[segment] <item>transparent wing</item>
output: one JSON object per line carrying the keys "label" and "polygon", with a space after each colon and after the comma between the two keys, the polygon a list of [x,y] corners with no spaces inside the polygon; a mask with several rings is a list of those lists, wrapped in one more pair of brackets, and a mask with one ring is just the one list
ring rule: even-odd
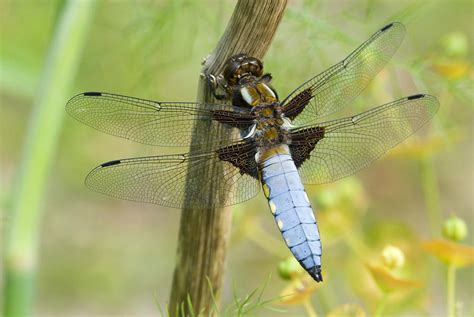
{"label": "transparent wing", "polygon": [[347,103],[359,95],[372,79],[384,66],[393,55],[402,42],[405,32],[405,28],[401,23],[395,22],[384,27],[377,32],[369,39],[354,51],[344,60],[312,78],[304,83],[286,97],[282,102],[285,115],[293,120],[294,125],[303,125],[312,122],[316,119],[337,111],[344,107]]}
{"label": "transparent wing", "polygon": [[[330,182],[347,176],[365,167],[412,134],[432,118],[439,108],[439,102],[435,97],[428,95],[416,95],[403,98],[351,117],[318,124],[308,127],[299,128],[293,132],[301,135],[307,129],[315,129],[320,132],[315,142],[301,138],[290,145],[295,161],[301,163],[299,171],[304,184],[318,184]],[[310,155],[305,154],[303,149],[310,149]]]}
{"label": "transparent wing", "polygon": [[[213,139],[213,143],[220,144],[238,139],[240,134],[235,132],[249,127],[253,122],[253,117],[247,110],[225,105],[214,105],[188,102],[159,102],[113,94],[96,92],[78,94],[69,101],[66,106],[66,111],[74,118],[98,130],[106,133],[146,144],[164,146],[188,146],[191,140],[191,136],[194,132],[193,143],[202,144],[210,144],[209,139]],[[200,129],[196,131],[193,130],[195,123],[200,120],[208,121],[208,125],[199,125]]]}
{"label": "transparent wing", "polygon": [[[86,178],[86,186],[93,190],[111,196],[133,201],[146,202],[176,208],[182,208],[186,200],[193,200],[193,208],[200,209],[219,207],[240,203],[254,197],[259,192],[260,186],[256,173],[257,166],[254,160],[255,147],[245,145],[238,151],[229,152],[225,150],[232,147],[236,148],[244,143],[239,143],[214,152],[146,157],[118,160],[105,163],[92,170]],[[218,178],[211,177],[216,171],[220,174]],[[242,170],[253,171],[251,176]],[[194,177],[187,178],[188,173]],[[225,157],[230,153],[232,158]],[[239,164],[242,168],[235,167]]]}

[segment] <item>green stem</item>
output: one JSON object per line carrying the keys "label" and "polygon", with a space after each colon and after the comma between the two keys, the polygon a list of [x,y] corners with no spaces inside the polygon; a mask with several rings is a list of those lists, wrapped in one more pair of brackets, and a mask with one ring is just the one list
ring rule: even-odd
{"label": "green stem", "polygon": [[4,253],[5,282],[4,287],[4,316],[31,316],[34,299],[34,288],[38,253],[39,235],[42,213],[42,206],[51,165],[55,157],[55,152],[64,113],[64,106],[79,63],[80,56],[86,40],[87,30],[94,12],[96,1],[88,0],[86,1],[68,1],[62,8],[40,80],[41,84],[34,102],[26,139],[24,144],[15,193],[9,217],[11,221],[6,231],[6,241]]}
{"label": "green stem", "polygon": [[456,317],[456,312],[455,308],[456,304],[455,298],[455,294],[456,272],[456,267],[452,265],[449,265],[447,269],[447,301],[448,317]]}
{"label": "green stem", "polygon": [[384,293],[381,300],[379,302],[377,306],[377,308],[374,317],[379,317],[384,316],[384,312],[388,302],[388,294],[384,292]]}
{"label": "green stem", "polygon": [[439,229],[441,226],[441,212],[439,198],[439,192],[437,186],[437,179],[436,172],[433,161],[431,157],[426,156],[420,159],[420,167],[421,171],[420,173],[424,195],[424,198],[430,226],[431,234],[433,236],[437,236],[439,233]]}
{"label": "green stem", "polygon": [[309,297],[303,303],[303,305],[309,317],[317,317],[317,314],[315,309],[312,304]]}

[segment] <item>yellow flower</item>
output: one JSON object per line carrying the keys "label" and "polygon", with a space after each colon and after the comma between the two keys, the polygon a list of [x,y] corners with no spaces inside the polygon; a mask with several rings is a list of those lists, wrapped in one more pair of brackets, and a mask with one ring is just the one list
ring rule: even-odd
{"label": "yellow flower", "polygon": [[443,38],[440,44],[440,51],[437,55],[433,63],[433,68],[435,72],[449,79],[458,79],[467,75],[471,69],[471,65],[467,57],[469,53],[469,44],[467,35],[461,32],[452,32]]}
{"label": "yellow flower", "polygon": [[466,266],[474,264],[474,249],[473,247],[454,242],[449,241],[445,240],[437,239],[435,240],[430,240],[423,243],[422,245],[425,250],[433,255],[446,264],[451,265],[457,268]]}
{"label": "yellow flower", "polygon": [[380,265],[370,264],[366,264],[367,267],[373,278],[381,290],[388,293],[398,290],[403,290],[421,287],[421,283],[419,281],[401,278],[396,276],[390,271],[386,268]]}
{"label": "yellow flower", "polygon": [[294,279],[288,286],[281,291],[280,296],[280,300],[277,301],[276,304],[285,305],[293,305],[300,304],[307,300],[317,289],[322,287],[322,283],[317,283],[307,274],[298,279]]}
{"label": "yellow flower", "polygon": [[383,249],[382,254],[381,256],[383,265],[390,270],[396,269],[401,267],[404,265],[405,259],[404,253],[399,248],[389,245]]}
{"label": "yellow flower", "polygon": [[435,72],[449,79],[458,79],[463,77],[467,74],[469,70],[471,65],[467,61],[461,60],[443,60],[436,61],[433,66]]}

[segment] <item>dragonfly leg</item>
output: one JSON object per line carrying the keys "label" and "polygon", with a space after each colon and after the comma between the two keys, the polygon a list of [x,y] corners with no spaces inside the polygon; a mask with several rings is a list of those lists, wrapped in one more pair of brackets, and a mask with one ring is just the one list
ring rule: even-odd
{"label": "dragonfly leg", "polygon": [[221,100],[229,98],[228,87],[228,86],[224,79],[222,75],[214,76],[216,75],[211,74],[207,74],[201,73],[201,77],[206,79],[208,84],[211,88],[213,94],[216,99]]}

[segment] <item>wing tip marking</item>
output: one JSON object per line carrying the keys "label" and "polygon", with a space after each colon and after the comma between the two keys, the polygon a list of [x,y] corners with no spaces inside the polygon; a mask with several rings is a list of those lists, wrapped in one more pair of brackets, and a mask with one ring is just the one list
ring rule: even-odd
{"label": "wing tip marking", "polygon": [[385,26],[381,29],[381,32],[384,32],[392,27],[393,27],[394,23],[394,22],[391,23]]}
{"label": "wing tip marking", "polygon": [[380,32],[384,32],[390,29],[395,26],[399,26],[397,27],[402,28],[404,29],[404,25],[400,22],[391,22],[380,29]]}
{"label": "wing tip marking", "polygon": [[400,31],[403,35],[405,33],[406,29],[403,23],[395,21],[396,22],[392,22],[386,25],[379,30],[380,33],[386,32],[386,31],[396,27],[397,28],[399,29],[399,33]]}
{"label": "wing tip marking", "polygon": [[104,163],[100,165],[102,168],[105,167],[107,167],[119,164],[121,163],[121,160],[115,160],[111,161]]}
{"label": "wing tip marking", "polygon": [[83,93],[83,96],[102,96],[102,93],[100,92],[87,92]]}
{"label": "wing tip marking", "polygon": [[414,95],[407,97],[407,100],[413,100],[425,97],[427,95],[423,94],[418,94]]}

